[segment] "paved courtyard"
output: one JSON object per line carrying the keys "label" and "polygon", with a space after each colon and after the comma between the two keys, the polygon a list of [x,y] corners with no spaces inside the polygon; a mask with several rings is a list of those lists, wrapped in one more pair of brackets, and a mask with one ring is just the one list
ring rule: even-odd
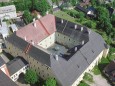
{"label": "paved courtyard", "polygon": [[90,84],[90,86],[111,86],[107,81],[107,80],[100,75],[95,75],[93,74],[94,83]]}

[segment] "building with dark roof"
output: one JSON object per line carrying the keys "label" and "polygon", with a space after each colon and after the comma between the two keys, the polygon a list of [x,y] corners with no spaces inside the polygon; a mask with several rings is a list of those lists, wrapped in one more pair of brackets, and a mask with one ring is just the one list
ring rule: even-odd
{"label": "building with dark roof", "polygon": [[81,80],[82,80],[84,73],[90,71],[98,62],[102,57],[102,56],[106,57],[108,53],[109,49],[107,45],[101,36],[97,33],[84,26],[82,26],[78,24],[72,23],[66,20],[62,19],[61,19],[50,14],[46,15],[46,16],[39,19],[19,30],[6,39],[5,43],[7,48],[6,52],[10,52],[13,56],[21,56],[29,62],[30,68],[34,69],[43,79],[47,79],[48,77],[52,77],[56,79],[58,83],[58,85],[65,86],[74,86],[78,85]]}
{"label": "building with dark roof", "polygon": [[109,79],[112,83],[113,84],[115,85],[115,60],[112,61],[105,67],[103,71],[104,73]]}
{"label": "building with dark roof", "polygon": [[5,73],[0,70],[0,86],[19,86],[13,82]]}
{"label": "building with dark roof", "polygon": [[6,64],[10,75],[10,77],[13,81],[17,81],[17,79],[18,79],[20,74],[23,73],[25,74],[28,67],[28,63],[24,58],[20,57],[16,57],[16,58]]}

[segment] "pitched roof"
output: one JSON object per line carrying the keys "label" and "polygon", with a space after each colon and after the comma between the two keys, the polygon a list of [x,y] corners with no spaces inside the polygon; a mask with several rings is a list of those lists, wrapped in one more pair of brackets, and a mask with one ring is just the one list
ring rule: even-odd
{"label": "pitched roof", "polygon": [[9,77],[0,70],[0,86],[19,86],[13,82]]}
{"label": "pitched roof", "polygon": [[[48,37],[48,36],[56,31],[55,24],[55,17],[54,16],[49,14],[50,15],[46,15],[45,17],[40,18],[40,19],[35,21],[36,25],[36,27],[34,27],[33,23],[31,23],[21,29],[16,32],[16,35],[22,38],[23,39],[27,38],[25,39],[29,42],[31,42],[31,40],[34,41],[35,44],[37,44],[45,38]],[[49,22],[46,22],[47,21]]]}
{"label": "pitched roof", "polygon": [[10,74],[10,76],[14,74],[15,73],[28,64],[28,62],[22,58],[20,57],[16,57],[16,58],[6,64],[9,72]]}
{"label": "pitched roof", "polygon": [[[57,33],[58,32],[59,32],[68,36],[75,40],[79,40],[77,41],[80,42],[83,40],[85,41],[85,44],[72,56],[69,60],[65,60],[65,59],[59,56],[58,60],[59,61],[55,60],[54,56],[50,55],[50,53],[46,52],[43,48],[39,47],[37,49],[35,45],[29,50],[28,54],[34,58],[42,63],[48,65],[46,66],[50,66],[57,80],[64,86],[70,86],[82,73],[82,72],[86,70],[88,66],[92,63],[101,52],[102,50],[106,48],[106,44],[102,37],[94,31],[90,30],[90,34],[88,31],[89,29],[83,26],[73,23],[72,23],[68,21],[63,19],[63,23],[60,23],[62,19],[55,17],[52,24],[56,24]],[[21,39],[20,36],[13,35],[16,37],[10,37],[5,40],[9,39],[14,39],[14,41],[16,44],[20,45],[18,41],[22,42],[23,44],[24,40]],[[52,26],[52,28],[51,28],[45,24],[45,20],[42,20],[44,26],[52,30],[55,25]],[[77,27],[75,30],[74,26],[77,25]],[[81,29],[82,27],[83,31],[81,33]],[[13,41],[9,40],[7,41],[11,42]],[[19,39],[20,40],[16,41],[15,40]],[[19,47],[21,46],[16,46]],[[53,15],[52,17],[54,17]],[[51,23],[49,24],[51,25]],[[44,29],[43,27],[42,29]],[[52,32],[56,30],[51,31],[53,31]]]}
{"label": "pitched roof", "polygon": [[5,62],[0,55],[0,67],[5,64]]}
{"label": "pitched roof", "polygon": [[[88,35],[83,36],[85,37],[80,37],[78,38],[86,40],[86,42],[68,61],[65,60],[61,57],[58,58],[58,61],[56,60],[55,59],[52,55],[51,59],[51,67],[55,75],[60,82],[63,86],[69,86],[73,84],[76,80],[87,68],[96,58],[101,52],[101,51],[107,47],[105,46],[106,44],[102,37],[98,34],[95,32],[91,30],[90,34]],[[73,30],[75,33],[75,29],[74,28],[70,28],[68,29],[72,29],[72,31],[67,31],[62,34],[68,34],[69,38],[70,37],[70,33],[71,35]],[[63,29],[67,21],[65,19],[63,24],[59,24],[59,28],[60,28],[59,31],[61,31],[60,29]],[[71,36],[75,39],[77,38],[77,35],[75,34],[73,34],[75,36]],[[79,30],[80,27],[84,27],[85,28],[84,26],[77,25],[79,27],[76,30]],[[85,34],[84,32],[80,34]],[[87,30],[89,30],[88,27]],[[74,23],[73,26],[75,25]],[[72,25],[71,23],[70,25]],[[68,26],[66,27],[68,28]],[[58,28],[58,25],[57,26]]]}
{"label": "pitched roof", "polygon": [[[49,54],[45,52],[45,50],[39,47],[39,49],[34,46],[32,46],[28,53],[30,56],[34,57],[34,58],[42,63],[47,65],[50,66],[50,55]],[[6,38],[6,40],[16,47],[17,47],[23,51],[23,53],[28,44],[28,42],[27,42],[23,39],[17,36],[16,33],[13,33],[10,37]],[[38,46],[37,45],[37,47],[38,47]],[[38,56],[39,56],[39,57],[38,58]],[[43,57],[45,58],[42,58]],[[47,60],[46,61],[46,59],[47,59]]]}

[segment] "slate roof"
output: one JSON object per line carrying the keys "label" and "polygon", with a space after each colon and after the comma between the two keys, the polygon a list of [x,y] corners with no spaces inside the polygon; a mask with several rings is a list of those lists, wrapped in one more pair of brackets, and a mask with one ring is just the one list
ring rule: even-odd
{"label": "slate roof", "polygon": [[0,68],[4,63],[5,65],[5,62],[0,55]]}
{"label": "slate roof", "polygon": [[10,75],[11,76],[18,71],[28,64],[28,62],[21,57],[16,57],[16,58],[6,64]]}
{"label": "slate roof", "polygon": [[[50,55],[47,53],[46,53],[44,49],[40,49],[40,46],[39,49],[34,46],[33,45],[28,53],[30,56],[34,57],[34,58],[42,63],[47,65],[50,66]],[[13,33],[10,37],[6,38],[6,40],[16,47],[17,47],[23,51],[23,53],[28,44],[28,42],[27,42],[21,38],[16,35],[16,33]],[[44,58],[41,57],[45,56],[44,57]],[[38,47],[38,46],[37,45],[37,47]],[[46,59],[47,59],[47,60],[46,61]]]}
{"label": "slate roof", "polygon": [[0,86],[19,86],[13,82],[6,74],[3,74],[5,73],[0,70]]}
{"label": "slate roof", "polygon": [[[68,36],[76,40],[78,40],[78,42],[82,42],[80,41],[85,40],[85,44],[68,60],[66,60],[63,58],[59,56],[58,60],[59,61],[55,60],[54,56],[51,55],[46,51],[40,47],[36,48],[34,45],[29,51],[28,54],[42,63],[48,65],[46,66],[50,66],[54,74],[56,79],[60,82],[62,86],[69,86],[73,84],[74,82],[87,68],[96,58],[101,52],[103,49],[107,48],[106,45],[106,44],[102,37],[97,33],[91,30],[90,29],[90,34],[88,33],[89,29],[84,26],[79,25],[77,24],[77,28],[75,29],[74,27],[76,24],[75,24],[63,19],[63,23],[60,23],[62,19],[55,17],[55,23],[52,24],[56,24],[56,28],[57,32],[59,32]],[[5,40],[8,40],[10,42],[15,44],[15,47],[17,43],[19,46],[16,47],[21,47],[18,41],[19,41],[23,43],[25,41],[15,35],[10,37]],[[80,33],[80,28],[83,27],[83,31],[81,32]],[[15,39],[14,42],[10,41],[13,39]],[[25,48],[25,45],[21,45]],[[51,27],[50,29],[52,29]],[[10,38],[11,40],[9,40]],[[17,41],[15,41],[16,39]]]}

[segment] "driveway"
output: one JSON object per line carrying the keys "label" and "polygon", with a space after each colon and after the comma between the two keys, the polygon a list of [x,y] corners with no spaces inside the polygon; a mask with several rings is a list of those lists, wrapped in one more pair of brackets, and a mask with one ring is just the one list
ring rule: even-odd
{"label": "driveway", "polygon": [[96,75],[92,74],[93,75],[94,83],[90,84],[90,86],[111,86],[107,81],[107,80],[100,75]]}

